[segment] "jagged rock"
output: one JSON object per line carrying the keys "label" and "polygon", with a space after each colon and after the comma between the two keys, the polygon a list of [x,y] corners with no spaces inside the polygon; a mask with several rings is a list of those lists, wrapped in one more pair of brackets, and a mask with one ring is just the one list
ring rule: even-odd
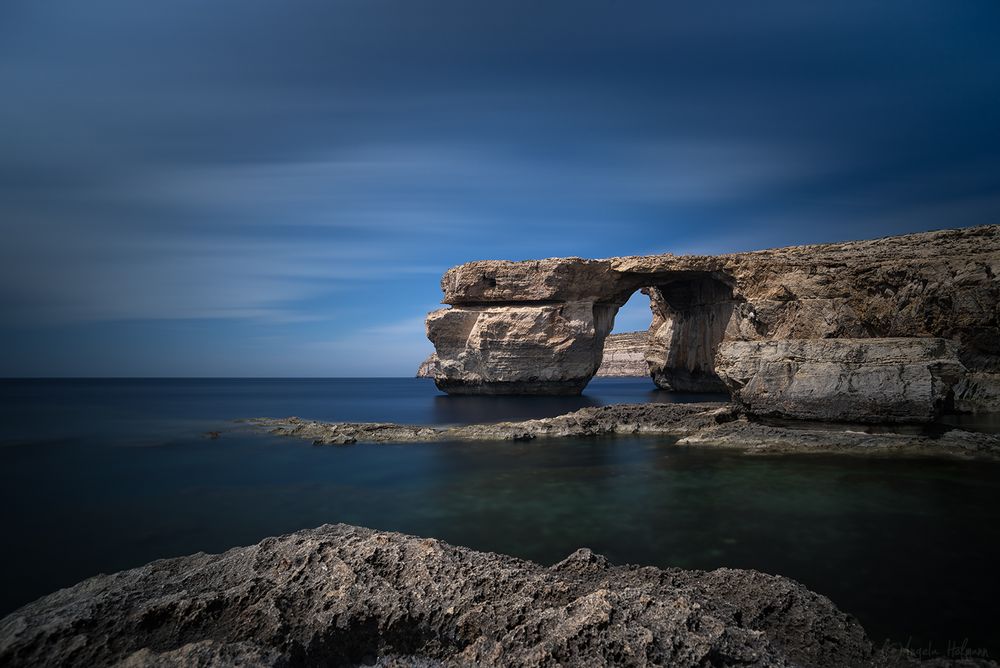
{"label": "jagged rock", "polygon": [[954,400],[953,389],[965,372],[952,341],[934,338],[888,338],[884,339],[845,339],[749,341],[726,342],[721,344],[716,359],[716,371],[726,383],[733,396],[749,412],[759,415],[793,417],[802,419],[862,422],[928,422],[940,415],[947,402]]}
{"label": "jagged rock", "polygon": [[431,353],[425,361],[420,366],[417,371],[416,376],[418,378],[433,378],[437,372],[437,368],[438,362],[436,353]]}
{"label": "jagged rock", "polygon": [[0,665],[34,666],[245,665],[518,666],[583,665],[660,666],[746,665],[751,666],[867,666],[879,658],[861,626],[827,599],[788,579],[748,570],[721,569],[709,572],[614,565],[584,549],[550,568],[501,555],[477,552],[434,540],[343,525],[325,525],[214,555],[201,554],[153,562],[143,567],[93,578],[40,599],[0,620]]}
{"label": "jagged rock", "polygon": [[[980,380],[1000,373],[1000,226],[994,225],[845,243],[816,245],[715,256],[641,256],[592,260],[561,258],[523,262],[485,261],[468,263],[449,270],[442,280],[444,302],[452,307],[429,314],[427,332],[439,359],[434,381],[445,391],[459,393],[571,393],[580,391],[600,365],[604,342],[617,311],[635,290],[645,289],[654,312],[652,341],[648,358],[653,379],[663,388],[686,390],[716,390],[724,387],[714,365],[721,342],[808,339],[944,338],[955,342],[959,362]],[[974,382],[963,385],[962,400],[968,406],[998,409],[989,383]]]}
{"label": "jagged rock", "polygon": [[1000,373],[966,373],[955,388],[955,406],[957,410],[964,412],[985,412],[1000,411]]}
{"label": "jagged rock", "polygon": [[[179,648],[163,651],[154,651],[147,647],[133,653],[115,664],[115,668],[210,668],[218,666],[280,666],[288,663],[280,652],[273,648],[265,648],[251,642],[221,642],[214,640],[205,640],[183,644]],[[71,666],[77,661],[70,661]]]}

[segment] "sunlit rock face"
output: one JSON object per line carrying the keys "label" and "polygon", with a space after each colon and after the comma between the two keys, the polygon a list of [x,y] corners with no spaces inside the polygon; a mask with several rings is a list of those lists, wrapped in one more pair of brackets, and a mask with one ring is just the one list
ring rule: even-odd
{"label": "sunlit rock face", "polygon": [[[901,355],[916,355],[911,364],[924,364],[926,351],[919,345],[906,345],[898,339],[945,339],[953,345],[953,362],[960,364],[955,383],[944,390],[944,398],[935,393],[924,394],[926,402],[902,419],[924,420],[953,401],[958,409],[996,410],[1000,384],[1000,226],[995,225],[844,243],[806,246],[715,256],[637,256],[594,260],[559,258],[524,262],[474,261],[449,270],[441,280],[446,308],[428,315],[427,332],[437,351],[434,379],[440,388],[451,393],[577,393],[601,365],[604,342],[619,307],[638,289],[649,295],[653,313],[647,359],[650,374],[659,387],[687,391],[730,390],[739,401],[747,386],[767,390],[768,375],[748,379],[730,374],[732,351],[726,353],[726,373],[720,373],[719,347],[732,342],[799,341],[791,349],[807,354],[812,363],[842,364],[841,349],[824,344],[829,340],[895,339],[876,350],[894,349]],[[831,411],[827,419],[880,419],[886,413],[876,396],[871,402],[832,402],[851,408]],[[807,415],[796,391],[767,409],[769,413],[794,417]],[[832,399],[850,387],[834,383],[822,386]],[[906,396],[902,387],[884,387],[891,396]],[[900,385],[911,381],[906,373],[887,383]],[[804,365],[793,372],[807,375],[814,367]],[[758,375],[774,367],[762,363]],[[950,372],[940,382],[951,383]]]}
{"label": "sunlit rock face", "polygon": [[812,340],[794,339],[763,341],[732,341],[721,344],[716,360],[717,370],[740,403],[757,415],[793,416],[804,419],[867,422],[931,421],[955,398],[953,389],[966,373],[953,342],[938,338],[871,338],[866,339],[828,339]]}
{"label": "sunlit rock face", "polygon": [[601,363],[595,375],[599,377],[649,377],[649,370],[647,359],[651,334],[647,331],[611,334],[605,340]]}
{"label": "sunlit rock face", "polygon": [[437,350],[436,384],[441,390],[463,394],[579,394],[600,365],[604,341],[611,328],[616,307],[588,302],[568,302],[503,306],[479,306],[438,310],[427,317],[427,331]]}
{"label": "sunlit rock face", "polygon": [[437,366],[438,362],[436,353],[431,353],[418,368],[416,375],[417,378],[434,378],[437,371]]}
{"label": "sunlit rock face", "polygon": [[[650,331],[609,334],[604,341],[601,365],[595,373],[595,377],[649,377],[649,369],[646,357],[649,349]],[[416,374],[417,378],[435,378],[438,362],[436,353],[432,353],[419,367]]]}

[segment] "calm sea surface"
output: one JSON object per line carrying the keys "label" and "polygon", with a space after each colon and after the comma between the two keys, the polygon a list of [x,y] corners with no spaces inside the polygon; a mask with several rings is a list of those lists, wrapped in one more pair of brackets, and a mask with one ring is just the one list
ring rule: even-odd
{"label": "calm sea surface", "polygon": [[[0,574],[0,614],[85,577],[197,551],[216,552],[274,535],[335,521],[440,538],[458,544],[552,564],[580,546],[589,546],[615,561],[690,568],[745,567],[788,576],[827,596],[860,619],[873,637],[938,650],[963,641],[999,656],[1000,466],[992,463],[811,455],[751,457],[732,452],[678,447],[668,438],[567,439],[524,443],[454,443],[314,448],[309,442],[252,433],[231,422],[244,417],[296,415],[315,419],[448,424],[554,415],[588,405],[622,402],[715,399],[655,392],[645,379],[596,379],[580,398],[484,398],[443,396],[428,380],[402,379],[266,380],[112,380],[0,381],[0,501],[5,512]],[[221,430],[217,441],[202,434]]]}

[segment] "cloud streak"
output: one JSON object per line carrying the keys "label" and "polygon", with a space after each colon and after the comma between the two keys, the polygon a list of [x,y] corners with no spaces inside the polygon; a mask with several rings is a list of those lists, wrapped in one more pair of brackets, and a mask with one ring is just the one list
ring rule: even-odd
{"label": "cloud streak", "polygon": [[[438,306],[438,277],[448,266],[472,259],[727,251],[995,222],[1000,208],[1000,138],[993,127],[1000,112],[1000,51],[991,29],[1000,17],[996,3],[848,2],[819,6],[784,0],[754,6],[639,2],[625,7],[590,1],[470,5],[454,0],[297,3],[295,7],[259,0],[147,5],[111,0],[70,7],[12,0],[0,13],[0,147],[0,374],[172,372],[186,352],[200,373],[255,375],[315,367],[309,356],[322,356],[324,374],[409,373],[428,347],[417,315]],[[169,359],[141,345],[145,337],[172,351]],[[74,349],[94,364],[71,363]],[[52,347],[65,351],[53,368]]]}

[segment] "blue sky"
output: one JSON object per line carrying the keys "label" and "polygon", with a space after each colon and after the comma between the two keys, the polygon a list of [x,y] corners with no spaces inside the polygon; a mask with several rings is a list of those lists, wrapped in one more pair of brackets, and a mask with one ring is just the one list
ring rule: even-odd
{"label": "blue sky", "polygon": [[[449,266],[473,259],[731,251],[998,222],[1000,203],[1000,46],[997,2],[634,2],[304,1],[216,0],[50,2],[7,0],[0,7],[0,376],[407,376],[430,350],[421,319],[440,302],[439,277]],[[635,298],[616,329],[638,328],[649,322],[645,305]]]}

